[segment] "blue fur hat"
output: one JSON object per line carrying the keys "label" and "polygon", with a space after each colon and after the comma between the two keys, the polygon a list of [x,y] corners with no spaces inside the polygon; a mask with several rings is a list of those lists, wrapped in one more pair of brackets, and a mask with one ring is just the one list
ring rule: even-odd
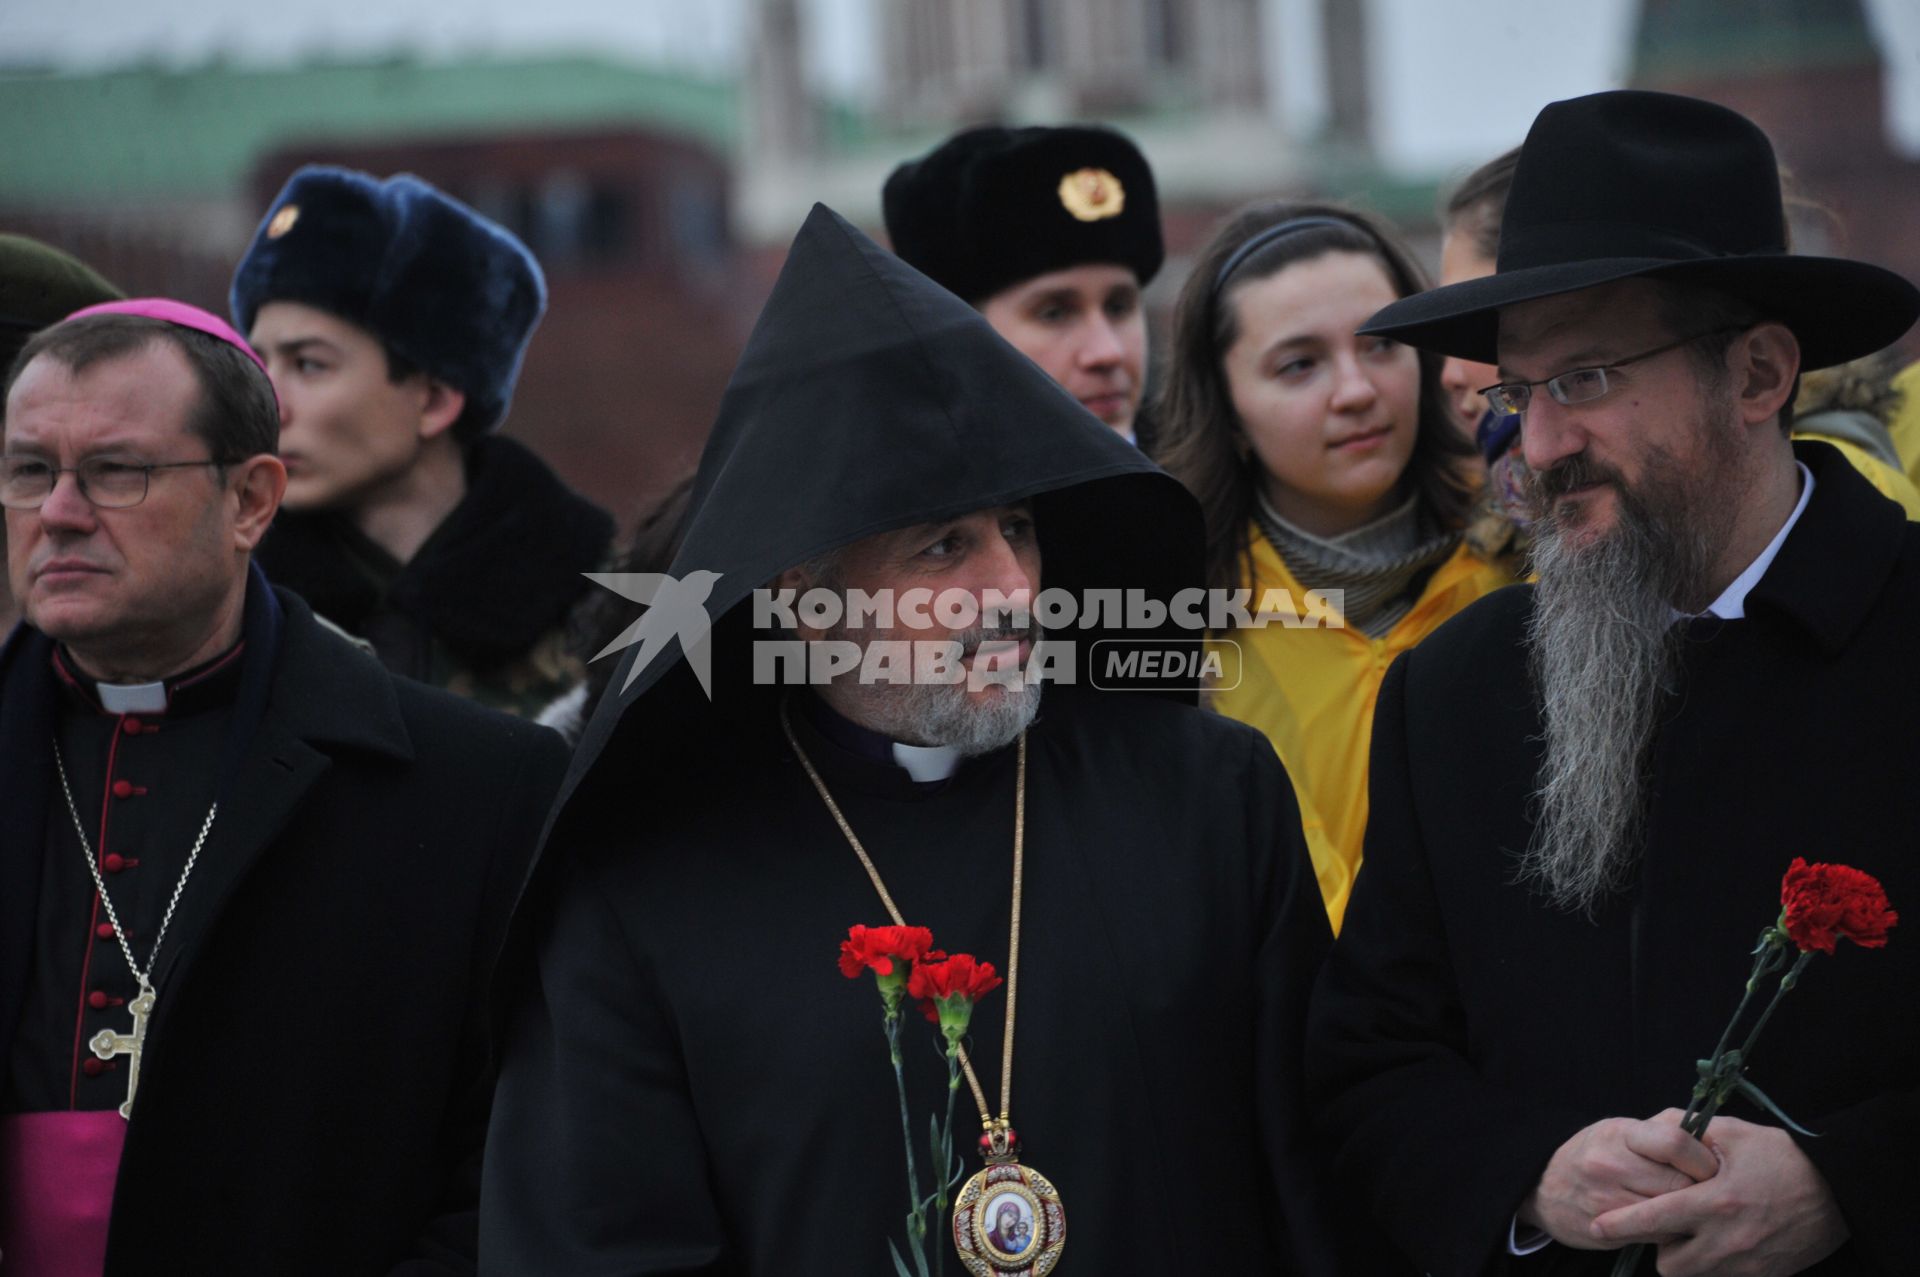
{"label": "blue fur hat", "polygon": [[409,173],[380,180],[362,172],[312,164],[296,172],[268,209],[232,281],[229,304],[237,330],[250,334],[261,305],[278,300],[312,305],[367,330],[394,353],[464,393],[468,402],[454,430],[462,440],[487,432],[504,419],[528,341],[547,304],[543,272],[527,248],[512,233]]}

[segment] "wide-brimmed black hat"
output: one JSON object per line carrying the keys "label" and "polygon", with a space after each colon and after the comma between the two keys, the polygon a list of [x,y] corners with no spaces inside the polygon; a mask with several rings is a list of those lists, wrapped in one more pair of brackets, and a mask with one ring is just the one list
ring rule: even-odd
{"label": "wide-brimmed black hat", "polygon": [[1137,146],[1120,132],[1103,126],[983,126],[960,131],[923,157],[897,166],[883,188],[883,213],[892,248],[904,260],[969,303],[977,303],[1010,286],[1042,274],[1087,264],[1114,264],[1130,268],[1143,286],[1153,278],[1165,259],[1157,195],[1151,168]]}
{"label": "wide-brimmed black hat", "polygon": [[1766,135],[1747,118],[1717,104],[1675,95],[1625,89],[1552,103],[1538,115],[1522,147],[1503,218],[1495,274],[1405,298],[1382,309],[1359,331],[1474,361],[1497,364],[1497,326],[1500,307],[1646,275],[1707,285],[1748,301],[1792,330],[1801,345],[1803,370],[1833,365],[1879,350],[1901,337],[1920,315],[1920,290],[1896,273],[1860,261],[1789,254],[1776,158]]}

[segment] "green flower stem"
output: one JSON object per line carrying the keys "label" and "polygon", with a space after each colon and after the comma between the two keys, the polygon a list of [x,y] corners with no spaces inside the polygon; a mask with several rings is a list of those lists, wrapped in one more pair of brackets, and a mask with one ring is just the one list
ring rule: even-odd
{"label": "green flower stem", "polygon": [[[952,1136],[953,1114],[957,1095],[960,1089],[961,1080],[957,1051],[948,1051],[949,1084],[943,1133],[947,1147],[952,1150]],[[940,1199],[943,1210],[948,1199],[947,1192],[950,1187],[951,1174],[943,1167],[941,1195]]]}
{"label": "green flower stem", "polygon": [[1800,951],[1793,967],[1780,981],[1771,1000],[1749,1034],[1742,1048],[1741,1055],[1743,1062],[1749,1058],[1758,1038],[1784,996],[1798,983],[1798,979],[1812,957],[1814,950]]}
{"label": "green flower stem", "polygon": [[[1777,968],[1784,959],[1784,935],[1775,927],[1763,932],[1755,957],[1755,961],[1740,1002],[1725,1028],[1709,1059],[1717,1063],[1723,1059],[1733,1035],[1744,1016],[1763,978]],[[1696,1128],[1695,1123],[1703,1111],[1702,1106],[1710,1102],[1715,1111],[1724,1099],[1727,1091],[1721,1090],[1717,1098],[1710,1095],[1709,1080],[1718,1083],[1718,1078],[1704,1079],[1697,1085],[1682,1120],[1682,1127],[1697,1138],[1713,1114],[1708,1111]]]}
{"label": "green flower stem", "polygon": [[[949,1218],[950,1192],[953,1176],[951,1171],[953,1118],[955,1101],[961,1080],[956,1045],[950,1042],[947,1054],[949,1079],[946,1109],[941,1142],[948,1162],[935,1170],[935,1201],[938,1220],[943,1226]],[[935,1241],[935,1277],[942,1277],[945,1248]]]}
{"label": "green flower stem", "polygon": [[927,1229],[917,1185],[918,1181],[904,1076],[903,1062],[899,1047],[900,1017],[897,1009],[889,1009],[885,1016],[885,1026],[890,1058],[896,1080],[905,1148],[909,1198],[909,1224],[915,1249],[923,1252]]}
{"label": "green flower stem", "polygon": [[[1784,964],[1786,940],[1783,932],[1776,927],[1763,934],[1753,970],[1740,1003],[1711,1056],[1708,1071],[1697,1086],[1682,1121],[1682,1129],[1698,1141],[1733,1090],[1760,1035],[1785,994],[1794,987],[1812,956],[1812,951],[1800,951],[1792,968],[1779,981],[1766,1007],[1749,1032],[1739,1052],[1739,1067],[1726,1067],[1728,1043],[1747,1010],[1761,980]],[[1612,1269],[1612,1277],[1632,1277],[1648,1247],[1643,1243],[1636,1243],[1621,1250]]]}
{"label": "green flower stem", "polygon": [[1715,1066],[1711,1079],[1711,1093],[1706,1104],[1697,1110],[1690,1104],[1688,1117],[1682,1127],[1697,1139],[1702,1137],[1709,1123],[1733,1092],[1759,1038],[1783,998],[1796,984],[1812,956],[1812,951],[1801,951],[1790,971],[1779,980],[1767,1005],[1749,1032],[1738,1054],[1738,1067],[1726,1067],[1724,1042],[1713,1058]]}

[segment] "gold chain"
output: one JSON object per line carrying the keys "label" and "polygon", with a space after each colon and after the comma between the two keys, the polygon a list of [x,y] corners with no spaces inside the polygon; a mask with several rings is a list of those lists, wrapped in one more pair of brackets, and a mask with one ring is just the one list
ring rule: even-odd
{"label": "gold chain", "polygon": [[[1024,831],[1027,761],[1027,735],[1023,729],[1018,739],[1018,759],[1010,931],[999,1122],[1003,1128],[1009,1123],[1014,1033],[1016,1014],[1024,856]],[[909,925],[894,901],[876,867],[797,738],[784,700],[780,708],[781,725],[803,768],[871,880],[894,924]],[[994,1120],[983,1089],[964,1047],[958,1049],[959,1059],[985,1125],[992,1128]]]}

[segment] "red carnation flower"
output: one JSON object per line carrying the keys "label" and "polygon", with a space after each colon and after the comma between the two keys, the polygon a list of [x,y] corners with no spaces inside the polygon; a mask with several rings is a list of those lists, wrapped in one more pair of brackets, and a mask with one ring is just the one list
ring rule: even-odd
{"label": "red carnation flower", "polygon": [[1898,914],[1891,909],[1884,889],[1875,877],[1846,865],[1810,864],[1797,857],[1783,879],[1781,895],[1783,910],[1781,923],[1793,943],[1803,952],[1816,950],[1833,955],[1837,941],[1843,937],[1869,949],[1886,945],[1889,929],[1898,922]]}
{"label": "red carnation flower", "polygon": [[1003,983],[991,963],[977,962],[970,954],[958,953],[944,959],[917,963],[908,983],[908,995],[918,999],[926,1019],[940,1025],[944,1034],[953,1040],[966,1032],[974,1002]]}
{"label": "red carnation flower", "polygon": [[931,931],[926,927],[903,926],[869,927],[855,924],[849,931],[849,938],[841,943],[839,965],[843,975],[850,979],[858,977],[863,971],[872,970],[878,977],[896,976],[895,961],[910,964],[927,954],[932,946]]}
{"label": "red carnation flower", "polygon": [[[1776,921],[1761,933],[1744,993],[1711,1056],[1697,1062],[1699,1081],[1680,1123],[1682,1131],[1700,1141],[1726,1100],[1738,1093],[1798,1134],[1811,1137],[1817,1134],[1800,1126],[1746,1076],[1757,1041],[1784,996],[1793,989],[1816,951],[1832,955],[1840,938],[1871,948],[1883,947],[1897,918],[1878,879],[1846,865],[1810,864],[1797,856],[1782,879],[1781,910]],[[1785,965],[1789,944],[1798,949],[1797,957],[1777,982],[1765,1006],[1746,1033],[1744,1043],[1735,1047],[1736,1035],[1765,979]],[[1638,1270],[1649,1242],[1631,1244],[1619,1253],[1612,1270],[1613,1277],[1629,1277]]]}

